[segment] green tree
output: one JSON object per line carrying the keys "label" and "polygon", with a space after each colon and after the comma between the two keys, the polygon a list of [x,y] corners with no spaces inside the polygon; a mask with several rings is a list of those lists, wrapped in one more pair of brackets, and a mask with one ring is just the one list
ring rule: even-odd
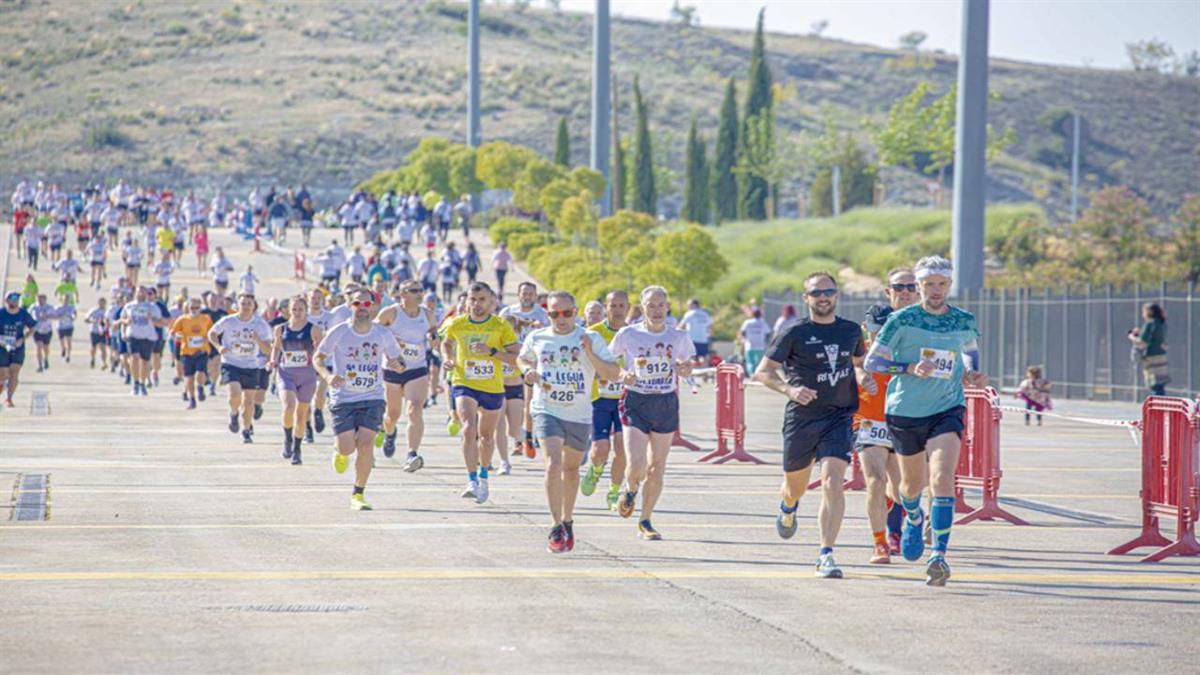
{"label": "green tree", "polygon": [[566,117],[561,115],[559,122],[556,135],[554,159],[555,163],[566,168],[570,165],[570,140]]}
{"label": "green tree", "polygon": [[758,180],[766,187],[765,218],[774,218],[777,210],[776,186],[782,181],[799,173],[803,159],[800,147],[789,137],[778,135],[775,125],[774,106],[768,106],[759,113],[746,119],[743,128],[743,139],[735,172],[743,182]]}
{"label": "green tree", "polygon": [[852,136],[848,135],[839,136],[837,148],[818,171],[812,185],[810,199],[814,217],[825,217],[832,214],[832,166],[838,166],[840,171],[839,194],[839,211],[844,212],[858,206],[868,206],[873,203],[876,175],[876,169],[867,162],[865,152]]}
{"label": "green tree", "polygon": [[1071,227],[1074,261],[1085,269],[1091,269],[1095,280],[1112,282],[1136,280],[1146,282],[1158,281],[1163,277],[1158,239],[1152,235],[1155,218],[1153,211],[1147,202],[1126,186],[1112,186],[1098,190],[1091,195],[1089,206]]}
{"label": "green tree", "polygon": [[513,188],[513,203],[524,211],[537,211],[542,210],[541,194],[544,188],[557,178],[563,178],[566,174],[562,167],[535,156],[526,164],[516,179]]}
{"label": "green tree", "polygon": [[513,190],[521,173],[531,161],[538,159],[536,152],[529,148],[515,145],[502,141],[493,141],[480,146],[476,153],[476,177],[489,188]]}
{"label": "green tree", "polygon": [[628,182],[626,168],[626,140],[618,139],[612,161],[612,167],[611,172],[613,188],[612,201],[612,209],[614,213],[625,208],[627,203],[626,199]]}
{"label": "green tree", "polygon": [[728,271],[728,262],[721,254],[715,241],[706,229],[698,225],[690,224],[680,229],[660,235],[653,242],[654,257],[643,269],[647,281],[665,286],[675,298],[682,300],[694,295],[699,291],[710,287]]}
{"label": "green tree", "polygon": [[712,208],[717,223],[736,218],[738,213],[738,184],[734,169],[737,163],[738,137],[738,120],[735,79],[731,77],[727,83],[724,99],[720,109],[718,131],[711,177]]}
{"label": "green tree", "polygon": [[651,138],[648,123],[648,111],[640,89],[638,77],[634,76],[634,86],[636,126],[635,187],[633,197],[633,210],[656,216],[657,210],[657,196]]}
{"label": "green tree", "polygon": [[1186,279],[1193,284],[1200,283],[1200,195],[1186,195],[1182,204],[1173,217],[1174,225],[1176,252],[1176,257]]}
{"label": "green tree", "polygon": [[703,167],[701,155],[702,145],[698,135],[695,117],[693,115],[688,135],[685,156],[685,172],[684,201],[682,213],[683,218],[691,222],[703,222],[700,218],[700,203],[706,196],[701,185]]}
{"label": "green tree", "polygon": [[486,186],[477,178],[476,169],[476,149],[463,144],[451,149],[449,153],[449,184],[453,195],[466,195],[475,194],[484,190]]}
{"label": "green tree", "polygon": [[[759,12],[751,51],[748,88],[743,120],[743,133],[746,129],[746,120],[762,115],[762,110],[773,107],[772,92],[772,77],[765,53],[764,28],[764,19],[765,7]],[[739,215],[744,218],[762,221],[766,216],[766,203],[770,188],[762,177],[746,173],[739,182]],[[741,144],[744,153],[746,144],[745,133],[742,134]]]}

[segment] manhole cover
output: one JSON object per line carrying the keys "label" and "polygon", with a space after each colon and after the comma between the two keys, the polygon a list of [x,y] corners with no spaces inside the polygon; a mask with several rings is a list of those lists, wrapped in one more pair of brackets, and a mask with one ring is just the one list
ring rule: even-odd
{"label": "manhole cover", "polygon": [[14,492],[15,502],[12,519],[16,521],[41,521],[47,519],[47,509],[49,486],[49,474],[22,474],[18,476]]}
{"label": "manhole cover", "polygon": [[42,391],[33,391],[30,406],[30,414],[33,416],[47,416],[51,414],[51,409],[48,392]]}

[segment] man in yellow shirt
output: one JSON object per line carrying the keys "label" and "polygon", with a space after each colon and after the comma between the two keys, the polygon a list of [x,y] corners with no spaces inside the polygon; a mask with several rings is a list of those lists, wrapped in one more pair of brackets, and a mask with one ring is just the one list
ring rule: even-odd
{"label": "man in yellow shirt", "polygon": [[[204,387],[207,376],[208,346],[207,335],[213,324],[211,318],[202,312],[203,306],[200,297],[194,297],[188,301],[187,313],[177,317],[170,327],[170,335],[180,337],[179,352],[183,367],[183,372],[186,379],[185,390],[189,409],[196,408],[197,395],[202,402],[205,398]],[[199,377],[201,386],[196,386]]]}
{"label": "man in yellow shirt", "polygon": [[504,402],[503,363],[515,367],[520,347],[515,332],[509,323],[494,315],[496,295],[486,283],[478,282],[470,286],[467,299],[468,311],[448,321],[442,329],[443,367],[451,372],[451,396],[462,424],[462,449],[469,480],[463,498],[474,498],[480,505],[488,500],[488,467],[492,458],[495,431]]}
{"label": "man in yellow shirt", "polygon": [[163,261],[171,260],[175,246],[175,234],[173,230],[164,223],[159,228],[156,234],[158,247],[160,250]]}
{"label": "man in yellow shirt", "polygon": [[[619,403],[625,388],[620,382],[596,378],[592,398],[593,408],[592,451],[587,472],[580,483],[583,496],[591,496],[602,474],[611,449],[615,451],[611,472],[611,485],[606,499],[610,509],[614,511],[624,477],[626,462],[619,409]],[[606,296],[604,320],[587,327],[603,336],[607,344],[611,344],[616,332],[625,326],[629,310],[629,297],[625,290],[614,290]]]}

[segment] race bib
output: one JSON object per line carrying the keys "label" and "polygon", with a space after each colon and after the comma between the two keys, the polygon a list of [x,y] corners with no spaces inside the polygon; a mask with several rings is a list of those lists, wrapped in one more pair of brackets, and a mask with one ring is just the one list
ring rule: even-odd
{"label": "race bib", "polygon": [[619,397],[622,393],[623,386],[620,382],[601,379],[599,379],[599,393],[605,397]]}
{"label": "race bib", "polygon": [[309,365],[309,356],[307,351],[283,351],[281,360],[284,367],[305,367]]}
{"label": "race bib", "polygon": [[670,360],[664,357],[640,357],[635,360],[635,370],[636,374],[639,379],[654,379],[670,376],[673,372],[673,366]]}
{"label": "race bib", "polygon": [[405,343],[401,343],[401,356],[406,368],[414,368],[418,367],[425,362],[426,355],[424,349],[417,345],[412,345]]}
{"label": "race bib", "polygon": [[934,363],[935,369],[931,376],[937,379],[947,380],[951,379],[957,355],[955,351],[927,348],[921,349],[921,359]]}
{"label": "race bib", "polygon": [[192,336],[187,339],[187,344],[189,348],[196,349],[201,348],[205,343],[205,338],[202,336]]}
{"label": "race bib", "polygon": [[506,379],[511,378],[516,376],[517,374],[514,368],[507,363],[502,362],[502,377]]}
{"label": "race bib", "polygon": [[465,379],[478,381],[493,379],[495,374],[495,361],[488,359],[467,359],[464,364],[464,373]]}
{"label": "race bib", "polygon": [[357,364],[351,366],[347,371],[345,378],[345,389],[354,392],[368,392],[375,389],[378,381],[379,366],[375,364]]}
{"label": "race bib", "polygon": [[3,347],[4,349],[11,350],[15,348],[16,344],[16,336],[5,335],[0,337],[0,347]]}
{"label": "race bib", "polygon": [[149,323],[149,319],[148,312],[143,309],[135,309],[132,313],[132,322],[136,325],[145,325]]}
{"label": "race bib", "polygon": [[890,431],[885,423],[876,421],[867,420],[863,419],[860,425],[857,436],[857,443],[862,446],[874,446],[890,448],[893,447],[893,443]]}
{"label": "race bib", "polygon": [[257,345],[252,342],[235,342],[232,346],[232,351],[236,356],[249,357],[256,355],[257,351]]}

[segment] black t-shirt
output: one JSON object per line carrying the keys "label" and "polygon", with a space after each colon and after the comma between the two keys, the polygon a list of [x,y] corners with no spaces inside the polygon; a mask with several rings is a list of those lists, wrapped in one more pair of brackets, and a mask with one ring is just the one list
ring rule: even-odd
{"label": "black t-shirt", "polygon": [[789,386],[806,386],[817,391],[817,398],[804,407],[790,401],[787,410],[789,414],[804,418],[817,418],[833,413],[853,414],[858,408],[859,399],[852,357],[863,356],[864,348],[861,330],[856,323],[839,317],[831,324],[814,323],[810,318],[803,319],[775,338],[766,353],[766,357],[781,364]]}

